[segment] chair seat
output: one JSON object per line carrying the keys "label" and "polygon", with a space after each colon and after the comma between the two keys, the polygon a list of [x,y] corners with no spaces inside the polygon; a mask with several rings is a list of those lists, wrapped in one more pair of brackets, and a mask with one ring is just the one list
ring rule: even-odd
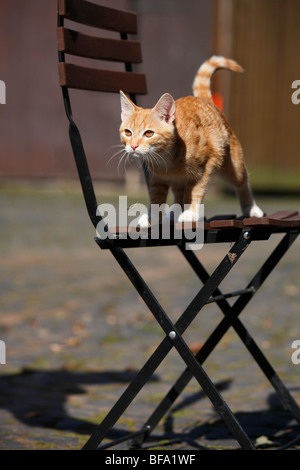
{"label": "chair seat", "polygon": [[162,226],[155,226],[154,229],[140,229],[128,226],[124,227],[118,226],[109,228],[109,237],[103,239],[96,237],[95,239],[102,249],[109,248],[113,245],[125,248],[135,247],[176,245],[183,241],[192,243],[193,239],[192,235],[199,229],[204,231],[203,238],[203,243],[233,242],[237,240],[242,230],[251,230],[252,239],[257,240],[267,240],[272,233],[283,233],[295,227],[300,227],[300,214],[296,211],[286,210],[282,210],[260,218],[254,218],[238,217],[234,215],[218,215],[204,220],[204,223],[178,223],[173,226],[168,237],[162,237]]}

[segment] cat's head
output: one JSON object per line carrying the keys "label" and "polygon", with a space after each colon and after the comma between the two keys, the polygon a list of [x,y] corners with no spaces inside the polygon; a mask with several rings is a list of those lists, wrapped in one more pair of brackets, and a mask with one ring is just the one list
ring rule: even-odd
{"label": "cat's head", "polygon": [[163,95],[152,109],[146,109],[136,106],[121,90],[120,94],[121,102],[121,118],[122,122],[120,128],[120,132],[121,142],[124,144],[126,152],[130,155],[140,157],[159,154],[160,155],[169,149],[173,143],[175,134],[175,128],[174,124],[175,114],[175,103],[173,97],[167,93]]}

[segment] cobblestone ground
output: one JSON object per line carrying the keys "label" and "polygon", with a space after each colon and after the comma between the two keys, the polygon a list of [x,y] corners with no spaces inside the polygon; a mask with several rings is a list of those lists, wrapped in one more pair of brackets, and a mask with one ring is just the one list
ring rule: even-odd
{"label": "cobblestone ground", "polygon": [[[32,185],[2,183],[0,190],[1,258],[0,287],[1,297],[0,338],[6,344],[6,364],[0,365],[0,449],[80,449],[94,428],[103,418],[164,336],[161,330],[109,253],[99,249],[93,240],[95,234],[89,221],[77,185],[63,184]],[[229,330],[205,364],[204,369],[218,386],[223,396],[254,442],[266,448],[276,448],[300,434],[299,426],[286,410],[282,409],[272,387],[253,361],[233,330]],[[299,365],[292,363],[292,342],[300,337],[299,309],[300,305],[300,245],[298,240],[250,303],[241,318],[296,400],[300,404]],[[142,449],[176,449],[237,448],[237,444],[213,409],[210,403],[193,378]],[[176,320],[198,291],[199,282],[176,247],[130,251],[133,259],[172,320]],[[105,442],[141,427],[184,368],[182,360],[173,349],[150,381],[122,416]],[[262,261],[278,240],[277,236],[268,241],[252,244],[221,287],[223,291],[244,288]],[[204,308],[184,337],[192,348],[199,348],[222,317],[215,304]],[[206,215],[240,212],[235,198],[209,196],[205,206]],[[197,255],[210,272],[228,251],[229,245],[205,246]],[[299,199],[257,198],[267,214],[282,209],[300,209]],[[118,444],[115,449],[128,449],[128,444]],[[108,201],[112,198],[105,193],[104,200]]]}

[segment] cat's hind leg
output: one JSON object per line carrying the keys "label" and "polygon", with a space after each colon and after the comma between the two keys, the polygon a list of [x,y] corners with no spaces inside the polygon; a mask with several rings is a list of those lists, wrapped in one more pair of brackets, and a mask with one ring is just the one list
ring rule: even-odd
{"label": "cat's hind leg", "polygon": [[223,178],[235,189],[239,199],[243,215],[246,217],[263,217],[264,213],[255,202],[249,182],[247,170],[243,160],[242,150],[238,140],[234,134],[231,138],[230,145],[224,159],[224,163],[220,173]]}

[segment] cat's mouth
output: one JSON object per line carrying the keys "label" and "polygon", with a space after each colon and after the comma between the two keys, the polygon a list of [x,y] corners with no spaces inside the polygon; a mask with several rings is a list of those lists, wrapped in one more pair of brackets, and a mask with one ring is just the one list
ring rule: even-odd
{"label": "cat's mouth", "polygon": [[130,157],[139,158],[143,158],[143,153],[141,151],[135,150],[133,152],[132,150],[129,154]]}

